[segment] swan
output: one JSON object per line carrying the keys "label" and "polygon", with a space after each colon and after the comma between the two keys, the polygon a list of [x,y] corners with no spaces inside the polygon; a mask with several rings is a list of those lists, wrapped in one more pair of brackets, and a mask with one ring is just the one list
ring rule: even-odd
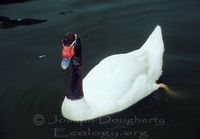
{"label": "swan", "polygon": [[84,121],[93,119],[118,112],[123,110],[127,108],[149,95],[160,87],[165,86],[162,83],[158,84],[155,82],[158,80],[162,73],[163,56],[164,48],[162,37],[161,27],[158,24],[152,33],[147,40],[140,49],[130,52],[122,54],[117,54],[109,56],[105,58],[90,71],[83,80],[82,66],[82,62],[81,43],[80,38],[78,34],[70,33],[66,34],[62,40],[63,45],[61,66],[64,70],[69,66],[71,61],[72,65],[72,69],[71,80],[68,90],[62,104],[61,109],[62,115],[66,118],[73,121]]}

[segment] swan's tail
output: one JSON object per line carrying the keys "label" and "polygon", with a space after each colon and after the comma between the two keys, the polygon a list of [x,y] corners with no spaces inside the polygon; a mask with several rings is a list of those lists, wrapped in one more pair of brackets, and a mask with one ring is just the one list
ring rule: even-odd
{"label": "swan's tail", "polygon": [[142,50],[147,52],[148,54],[149,61],[150,67],[148,74],[151,79],[155,81],[155,80],[159,80],[158,79],[162,73],[163,58],[164,46],[163,42],[162,35],[161,27],[158,25],[154,30],[147,40],[141,48]]}

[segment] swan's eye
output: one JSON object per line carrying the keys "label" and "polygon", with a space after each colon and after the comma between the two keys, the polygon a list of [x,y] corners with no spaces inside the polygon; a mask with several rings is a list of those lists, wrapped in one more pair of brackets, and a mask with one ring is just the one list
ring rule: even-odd
{"label": "swan's eye", "polygon": [[69,33],[65,36],[64,37],[62,40],[62,45],[65,46],[71,46],[75,47],[77,43],[77,35],[75,34],[69,34]]}
{"label": "swan's eye", "polygon": [[73,49],[75,47],[77,40],[77,35],[75,33],[75,39],[70,46],[73,46]]}

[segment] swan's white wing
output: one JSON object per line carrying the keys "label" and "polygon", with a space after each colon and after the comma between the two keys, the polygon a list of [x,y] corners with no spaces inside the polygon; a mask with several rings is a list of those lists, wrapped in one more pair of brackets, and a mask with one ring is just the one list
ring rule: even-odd
{"label": "swan's white wing", "polygon": [[129,54],[123,54],[110,56],[101,61],[98,65],[93,68],[84,79],[83,82],[83,88],[85,99],[89,101],[99,101],[97,102],[103,101],[104,103],[117,101],[121,98],[131,89],[134,82],[141,74],[145,74],[149,71],[148,70],[147,56],[143,54],[137,57],[133,54],[127,53]]}

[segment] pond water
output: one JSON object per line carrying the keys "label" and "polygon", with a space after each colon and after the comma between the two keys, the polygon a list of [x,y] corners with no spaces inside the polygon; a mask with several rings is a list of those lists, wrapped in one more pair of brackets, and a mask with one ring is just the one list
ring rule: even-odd
{"label": "pond water", "polygon": [[[194,0],[113,0],[37,0],[31,1],[25,0],[13,1],[8,2],[4,1],[0,2],[0,92],[0,139],[42,139],[61,138],[80,139],[85,138],[89,139],[98,138],[149,138],[153,139],[157,138],[168,139],[174,138],[179,139],[196,139],[200,137],[199,130],[200,124],[199,120],[200,114],[200,73],[200,0]],[[140,48],[157,24],[161,26],[163,34],[163,38],[165,46],[163,73],[160,80],[176,93],[172,95],[161,89],[155,92],[135,105],[119,113],[107,116],[83,123],[77,123],[67,120],[62,117],[60,108],[70,80],[70,70],[63,71],[60,66],[62,46],[61,41],[62,37],[68,32],[77,32],[81,37],[83,52],[83,62],[84,76],[100,61],[107,56],[120,53],[125,53]]]}

